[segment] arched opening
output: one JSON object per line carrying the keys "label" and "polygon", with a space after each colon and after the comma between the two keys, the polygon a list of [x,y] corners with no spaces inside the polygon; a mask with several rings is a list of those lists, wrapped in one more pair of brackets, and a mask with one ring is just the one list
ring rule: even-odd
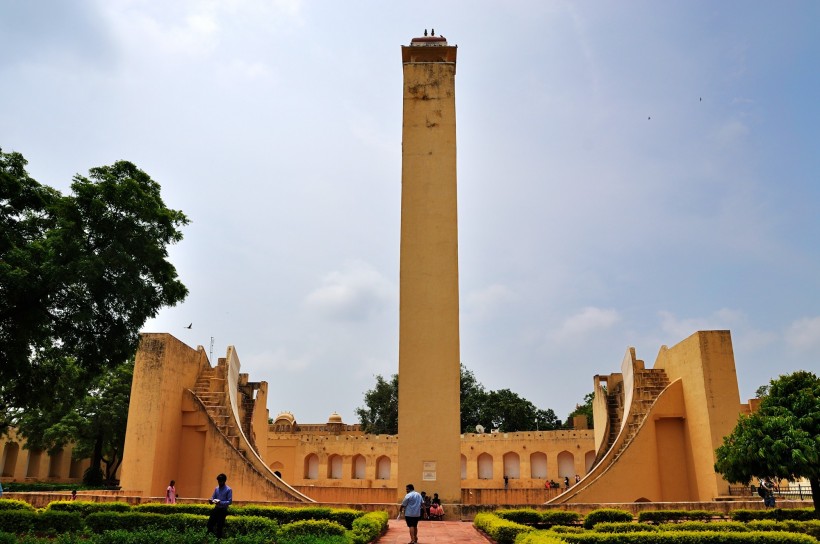
{"label": "arched opening", "polygon": [[386,456],[378,457],[376,466],[377,470],[377,479],[382,480],[389,480],[391,475],[391,462],[390,458]]}
{"label": "arched opening", "polygon": [[29,452],[28,465],[26,475],[27,478],[38,478],[40,475],[40,465],[42,457],[42,450],[30,450]]}
{"label": "arched opening", "polygon": [[504,475],[505,476],[511,479],[520,479],[520,459],[518,454],[514,452],[508,452],[503,455]]}
{"label": "arched opening", "polygon": [[461,480],[465,480],[467,476],[467,460],[466,456],[462,454],[461,457],[460,465],[461,473]]}
{"label": "arched opening", "polygon": [[328,457],[328,478],[333,479],[342,479],[342,468],[343,460],[341,456],[335,454]]}
{"label": "arched opening", "polygon": [[274,461],[276,462],[271,463],[269,467],[274,474],[275,474],[281,479],[282,470],[284,469],[284,464],[278,461]]}
{"label": "arched opening", "polygon": [[589,473],[592,468],[594,464],[595,458],[595,452],[590,450],[586,452],[585,457],[585,473]]}
{"label": "arched opening", "polygon": [[310,454],[305,458],[304,467],[304,478],[308,480],[318,480],[319,460],[317,454]]}
{"label": "arched opening", "polygon": [[19,450],[19,444],[11,442],[5,445],[3,457],[4,458],[2,476],[7,477],[14,477],[16,467]]}
{"label": "arched opening", "polygon": [[493,479],[493,460],[492,456],[487,453],[482,453],[477,459],[478,479]]}
{"label": "arched opening", "polygon": [[352,464],[352,479],[364,479],[366,474],[366,461],[363,455],[358,454],[353,457]]}
{"label": "arched opening", "polygon": [[531,479],[547,479],[547,457],[545,453],[541,452],[533,452],[530,456]]}
{"label": "arched opening", "polygon": [[557,455],[558,473],[560,478],[568,477],[571,483],[574,483],[575,470],[574,465],[574,455],[568,451],[562,451]]}

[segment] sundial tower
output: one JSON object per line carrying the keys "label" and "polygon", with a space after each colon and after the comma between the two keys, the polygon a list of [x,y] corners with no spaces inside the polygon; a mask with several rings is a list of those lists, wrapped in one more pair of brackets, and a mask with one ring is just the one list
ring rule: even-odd
{"label": "sundial tower", "polygon": [[455,81],[457,49],[440,36],[428,36],[413,38],[409,46],[402,46],[403,94],[401,231],[400,280],[398,493],[403,497],[405,485],[412,482],[418,490],[438,493],[445,503],[461,503],[459,307],[457,217]]}

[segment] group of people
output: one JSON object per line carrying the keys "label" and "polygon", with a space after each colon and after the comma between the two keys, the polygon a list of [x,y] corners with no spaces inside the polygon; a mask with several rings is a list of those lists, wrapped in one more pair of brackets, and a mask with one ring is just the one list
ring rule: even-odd
{"label": "group of people", "polygon": [[415,491],[413,484],[406,484],[406,494],[401,504],[399,512],[399,516],[404,514],[406,523],[409,529],[411,539],[409,544],[417,544],[418,522],[423,519],[434,520],[443,520],[444,513],[438,493],[434,493],[432,499],[423,491],[420,493]]}

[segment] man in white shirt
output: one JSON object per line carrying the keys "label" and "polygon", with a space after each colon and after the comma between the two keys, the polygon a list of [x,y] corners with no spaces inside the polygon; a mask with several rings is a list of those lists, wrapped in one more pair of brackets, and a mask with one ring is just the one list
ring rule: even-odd
{"label": "man in white shirt", "polygon": [[413,484],[407,484],[406,489],[407,493],[402,501],[400,509],[400,513],[404,513],[407,526],[408,526],[411,539],[410,544],[417,544],[417,528],[419,520],[421,517],[421,508],[423,500],[420,494],[414,490]]}

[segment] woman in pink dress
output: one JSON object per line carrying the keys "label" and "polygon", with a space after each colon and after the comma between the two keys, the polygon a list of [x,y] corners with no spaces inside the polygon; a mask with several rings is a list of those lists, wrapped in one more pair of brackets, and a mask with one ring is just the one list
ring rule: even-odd
{"label": "woman in pink dress", "polygon": [[175,488],[175,480],[171,480],[169,485],[166,490],[166,494],[165,501],[166,504],[175,504],[177,496]]}

